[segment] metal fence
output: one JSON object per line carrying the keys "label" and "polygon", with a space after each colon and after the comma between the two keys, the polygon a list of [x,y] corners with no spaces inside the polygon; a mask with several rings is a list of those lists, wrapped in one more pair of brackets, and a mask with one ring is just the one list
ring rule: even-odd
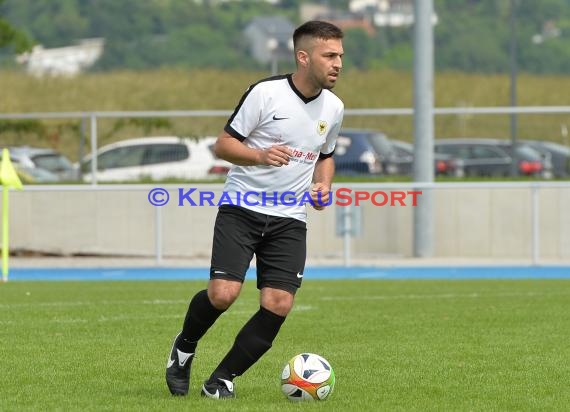
{"label": "metal fence", "polygon": [[[180,110],[176,111],[103,111],[81,112],[61,112],[13,113],[0,113],[0,119],[18,120],[31,119],[40,119],[44,120],[57,119],[67,119],[80,120],[89,124],[89,143],[91,153],[95,153],[99,146],[98,130],[100,121],[105,119],[146,118],[203,118],[214,117],[227,118],[232,112],[228,110]],[[460,120],[458,135],[464,132],[466,119],[474,116],[511,116],[523,115],[527,116],[546,115],[565,115],[570,114],[570,106],[528,106],[526,107],[459,107],[435,108],[433,112],[436,117],[449,116],[457,116]],[[363,109],[346,109],[344,118],[349,121],[356,118],[375,119],[389,119],[413,116],[414,112],[412,108],[390,108],[382,109],[367,108]],[[95,156],[90,165],[93,185],[97,185],[97,160]],[[563,138],[568,139],[567,125],[570,121],[564,117],[560,125]],[[516,136],[516,130],[503,130],[502,136]],[[481,137],[497,137],[495,136],[477,136]]]}
{"label": "metal fence", "polygon": [[[437,194],[433,218],[436,225],[435,244],[435,255],[442,257],[475,257],[526,259],[536,265],[547,259],[570,259],[569,222],[565,214],[570,182],[545,182],[463,183],[443,183],[349,184],[344,186],[353,190],[379,191],[420,189]],[[398,209],[379,208],[369,204],[363,207],[335,207],[335,212],[313,218],[318,232],[327,237],[325,228],[335,225],[337,235],[335,241],[320,246],[318,239],[313,239],[313,249],[324,255],[340,255],[347,266],[359,255],[410,257],[415,228],[409,207]],[[135,208],[135,214],[141,213],[148,217],[149,211],[143,206],[148,185],[112,186],[97,184],[97,158],[93,157],[90,167],[92,176],[91,185],[39,186],[28,186],[23,193],[15,196],[22,202],[22,208],[16,208],[16,227],[21,226],[21,233],[31,233],[35,230],[29,227],[30,216],[26,211],[34,210],[33,221],[51,235],[59,230],[49,225],[49,214],[61,207],[59,193],[89,193],[95,204],[83,204],[71,195],[67,209],[78,223],[90,221],[90,228],[104,227],[111,232],[115,229],[106,222],[89,220],[103,208],[100,199],[103,193],[123,193],[126,198],[133,194],[141,206]],[[20,120],[27,119],[65,119],[80,120],[88,129],[90,152],[95,153],[99,146],[99,123],[105,119],[148,118],[194,118],[215,117],[226,118],[232,114],[229,110],[182,110],[178,111],[105,111],[42,113],[0,113],[0,119]],[[436,117],[454,116],[461,120],[459,128],[467,130],[464,121],[474,116],[558,116],[563,140],[567,137],[567,116],[570,112],[570,106],[528,107],[465,107],[435,108],[433,112]],[[144,245],[139,249],[129,248],[118,253],[152,254],[158,264],[162,264],[164,254],[171,255],[168,239],[173,238],[171,233],[185,217],[178,212],[158,207],[152,208],[153,250]],[[383,119],[388,127],[388,119],[412,117],[415,111],[409,108],[386,109],[346,109],[345,119]],[[78,233],[69,233],[70,240],[62,240],[62,245],[58,246],[63,253],[114,253],[95,242],[94,248],[85,250],[66,246],[74,243],[73,239],[88,237],[83,229]],[[386,236],[385,226],[393,227],[402,242],[398,247],[377,240]],[[514,233],[521,239],[506,238],[490,229],[485,232],[483,228],[495,224],[503,227],[504,234]],[[206,213],[194,213],[193,224],[201,224],[200,219],[211,219],[212,210]],[[22,236],[19,243],[24,247],[34,243],[39,231],[34,238]],[[130,211],[122,205],[113,215],[130,216]],[[445,217],[455,214],[459,216],[454,224],[446,223]],[[201,253],[208,254],[208,244],[199,244]],[[477,246],[477,242],[492,245],[484,250]],[[503,136],[513,135],[513,130],[504,129]],[[41,193],[42,200],[34,203],[33,198]],[[489,203],[480,203],[477,193]],[[513,221],[513,211],[518,208],[517,217]],[[67,218],[59,216],[62,226]],[[40,208],[42,201],[51,206]],[[190,231],[196,229],[190,225],[184,229]],[[138,234],[145,238],[150,235],[145,232]],[[40,242],[40,248],[51,242]],[[470,242],[469,235],[478,240]],[[139,231],[133,223],[133,232]],[[472,204],[480,205],[478,211]],[[111,223],[113,214],[109,214]],[[358,227],[365,228],[359,232]]]}

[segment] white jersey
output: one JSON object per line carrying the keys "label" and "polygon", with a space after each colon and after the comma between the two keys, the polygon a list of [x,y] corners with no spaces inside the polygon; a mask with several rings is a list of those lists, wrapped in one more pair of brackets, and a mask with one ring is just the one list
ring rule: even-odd
{"label": "white jersey", "polygon": [[229,134],[238,139],[250,148],[263,149],[276,145],[286,145],[294,152],[289,164],[280,167],[270,166],[245,166],[233,165],[228,175],[224,189],[225,195],[231,199],[231,204],[237,204],[248,209],[269,215],[295,218],[306,222],[306,202],[315,166],[318,159],[332,156],[344,114],[344,106],[341,100],[329,90],[323,90],[317,96],[305,98],[293,83],[291,74],[268,78],[250,86],[243,96],[224,129]]}

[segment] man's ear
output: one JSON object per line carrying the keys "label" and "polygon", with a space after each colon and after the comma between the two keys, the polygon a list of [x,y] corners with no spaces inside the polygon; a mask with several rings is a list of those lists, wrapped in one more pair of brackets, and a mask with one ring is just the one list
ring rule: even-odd
{"label": "man's ear", "polygon": [[307,67],[309,63],[309,55],[306,51],[302,50],[299,50],[296,52],[297,56],[297,60],[302,67]]}

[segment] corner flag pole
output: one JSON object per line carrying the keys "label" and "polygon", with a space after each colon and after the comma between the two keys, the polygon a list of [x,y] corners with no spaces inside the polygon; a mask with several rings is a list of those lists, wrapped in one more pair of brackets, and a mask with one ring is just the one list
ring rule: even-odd
{"label": "corner flag pole", "polygon": [[2,278],[3,282],[7,282],[9,269],[8,261],[9,257],[9,191],[10,187],[20,190],[23,188],[22,184],[11,162],[9,152],[7,148],[4,148],[2,152],[2,159],[0,167],[0,181],[2,185]]}
{"label": "corner flag pole", "polygon": [[8,282],[8,269],[9,247],[9,237],[8,218],[9,216],[8,211],[9,189],[6,185],[2,184],[2,278],[3,282]]}

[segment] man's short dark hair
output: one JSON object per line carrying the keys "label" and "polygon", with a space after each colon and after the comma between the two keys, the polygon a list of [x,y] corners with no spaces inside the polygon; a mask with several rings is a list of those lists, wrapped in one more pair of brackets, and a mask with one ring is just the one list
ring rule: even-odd
{"label": "man's short dark hair", "polygon": [[343,39],[344,34],[340,28],[328,22],[315,20],[313,21],[309,21],[301,25],[294,31],[293,38],[293,44],[295,49],[300,38],[307,36],[308,37],[317,38],[325,40],[334,39]]}

